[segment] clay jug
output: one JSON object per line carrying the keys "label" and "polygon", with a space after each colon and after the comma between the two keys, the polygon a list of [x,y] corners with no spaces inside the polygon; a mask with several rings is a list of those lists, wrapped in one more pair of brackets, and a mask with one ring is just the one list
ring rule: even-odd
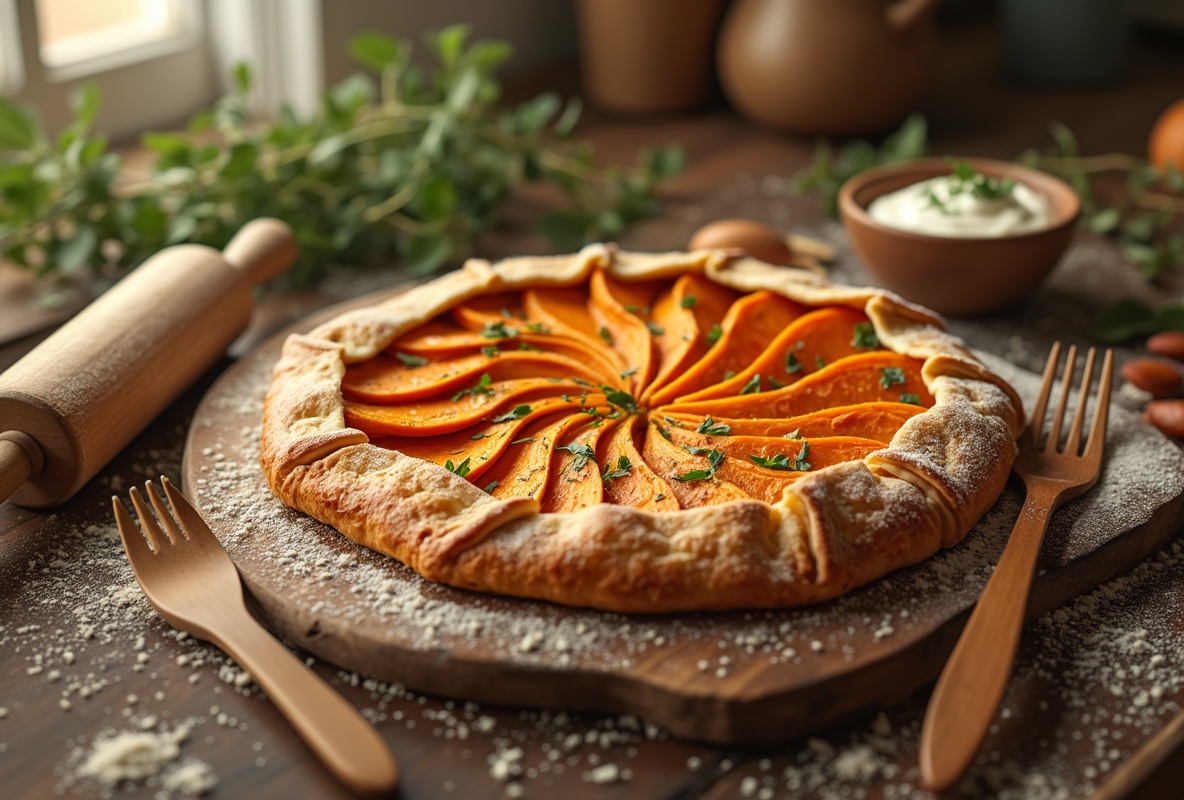
{"label": "clay jug", "polygon": [[931,15],[939,0],[734,0],[724,19],[717,49],[717,67],[726,96],[739,113],[758,123],[793,132],[844,135],[879,132],[890,129],[921,103],[932,78],[936,47],[936,29]]}

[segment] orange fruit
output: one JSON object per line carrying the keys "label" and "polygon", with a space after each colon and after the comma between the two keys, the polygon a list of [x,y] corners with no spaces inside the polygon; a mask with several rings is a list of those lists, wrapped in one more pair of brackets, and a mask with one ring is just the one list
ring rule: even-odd
{"label": "orange fruit", "polygon": [[1150,161],[1158,170],[1165,171],[1170,163],[1179,171],[1184,172],[1184,97],[1171,105],[1163,112],[1152,127],[1148,151]]}

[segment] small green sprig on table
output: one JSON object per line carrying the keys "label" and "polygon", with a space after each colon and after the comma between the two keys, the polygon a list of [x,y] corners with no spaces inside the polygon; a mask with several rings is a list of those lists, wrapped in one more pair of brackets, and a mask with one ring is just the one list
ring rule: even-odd
{"label": "small green sprig on table", "polygon": [[[1184,233],[1180,230],[1184,213],[1184,175],[1170,166],[1161,172],[1144,159],[1128,154],[1082,156],[1075,135],[1059,121],[1050,125],[1051,144],[1045,150],[1029,149],[1016,158],[1018,163],[1056,175],[1070,184],[1081,198],[1084,226],[1094,233],[1112,238],[1125,257],[1148,283],[1158,281],[1174,270],[1184,268]],[[839,190],[846,180],[871,167],[921,157],[928,152],[927,127],[924,117],[913,115],[879,147],[862,139],[846,143],[837,154],[825,140],[817,145],[811,165],[797,176],[796,187],[801,191],[816,191],[821,195],[823,211],[835,217]],[[1184,304],[1168,304],[1156,310],[1128,298],[1103,311],[1094,323],[1094,337],[1109,344],[1164,330],[1184,330]],[[1102,202],[1093,189],[1093,175],[1113,171],[1127,172],[1127,191],[1115,202]],[[1015,185],[979,185],[972,174],[964,175],[971,189],[992,196],[1007,194]],[[954,175],[961,169],[955,160]]]}
{"label": "small green sprig on table", "polygon": [[99,90],[88,85],[74,97],[72,124],[51,138],[28,108],[0,97],[0,258],[46,277],[116,273],[135,265],[163,247],[184,241],[223,247],[240,225],[254,216],[277,216],[296,231],[301,256],[288,277],[298,286],[324,279],[336,264],[388,265],[397,259],[408,275],[427,275],[470,254],[476,237],[496,224],[505,201],[526,181],[545,181],[559,188],[572,205],[540,216],[539,229],[564,249],[618,236],[629,224],[659,211],[654,192],[660,182],[679,173],[684,156],[675,145],[647,151],[636,168],[598,165],[588,144],[568,140],[582,110],[577,98],[565,103],[552,92],[515,106],[503,106],[495,69],[511,55],[510,45],[497,41],[468,42],[465,26],[453,26],[431,36],[428,43],[438,63],[428,72],[410,63],[411,45],[380,34],[364,34],[351,41],[350,53],[370,73],[354,75],[326,92],[320,111],[304,119],[286,107],[273,122],[252,123],[246,107],[252,79],[245,65],[235,69],[233,91],[193,119],[185,133],[149,133],[141,139],[153,158],[149,177],[129,181],[105,137],[91,131],[100,103]]}

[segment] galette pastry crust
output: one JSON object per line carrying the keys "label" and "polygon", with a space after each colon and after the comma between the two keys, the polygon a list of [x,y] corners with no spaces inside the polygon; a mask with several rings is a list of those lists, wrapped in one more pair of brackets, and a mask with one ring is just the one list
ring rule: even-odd
{"label": "galette pastry crust", "polygon": [[[428,579],[467,589],[626,612],[786,607],[826,600],[960,541],[1000,494],[1015,457],[1015,439],[1023,425],[1021,403],[1012,388],[981,364],[935,315],[881,290],[834,285],[810,271],[772,266],[724,251],[652,254],[622,252],[609,245],[593,245],[571,256],[511,258],[495,264],[471,259],[463,268],[373,306],[355,310],[286,341],[264,406],[261,463],[272,490],[284,503],[330,525],[362,545],[393,556]],[[397,338],[472,297],[533,287],[582,285],[596,269],[622,282],[672,278],[691,272],[741,292],[767,290],[807,306],[846,306],[866,313],[881,343],[892,352],[925,361],[921,374],[935,405],[906,420],[887,446],[860,459],[817,469],[791,484],[778,503],[744,500],[663,513],[604,503],[569,513],[540,513],[538,500],[526,497],[497,498],[439,465],[372,444],[366,433],[347,426],[341,386],[348,366],[378,356]]]}

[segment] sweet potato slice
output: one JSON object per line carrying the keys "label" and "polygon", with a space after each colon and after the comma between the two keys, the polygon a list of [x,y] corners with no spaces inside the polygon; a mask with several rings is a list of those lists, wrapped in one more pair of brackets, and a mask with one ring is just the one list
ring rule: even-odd
{"label": "sweet potato slice", "polygon": [[836,436],[848,436],[868,439],[887,444],[906,420],[924,411],[923,407],[911,404],[888,402],[873,402],[821,410],[803,415],[781,419],[727,419],[670,412],[656,418],[657,423],[667,427],[678,426],[695,430],[716,428],[726,425],[732,436],[746,436],[781,437],[795,433],[807,439]]}
{"label": "sweet potato slice", "polygon": [[436,395],[454,395],[475,385],[488,374],[488,381],[501,383],[523,379],[554,379],[558,385],[565,385],[570,389],[578,385],[571,380],[575,378],[594,385],[600,378],[600,373],[574,358],[552,353],[525,351],[511,351],[492,358],[479,354],[416,365],[382,355],[347,368],[341,387],[345,397],[367,403],[390,404],[416,401]]}
{"label": "sweet potato slice", "polygon": [[750,498],[748,494],[733,484],[714,475],[696,476],[710,471],[710,457],[706,454],[692,454],[652,431],[648,431],[642,451],[646,463],[656,475],[664,479],[673,493],[681,508],[692,508]]}
{"label": "sweet potato slice", "polygon": [[787,326],[748,367],[729,379],[678,398],[677,402],[690,402],[715,398],[735,396],[754,386],[765,391],[790,384],[822,368],[819,364],[825,365],[854,354],[868,351],[875,348],[858,346],[867,339],[856,337],[857,325],[870,325],[866,315],[856,310],[840,307],[830,307],[807,313]]}
{"label": "sweet potato slice", "polygon": [[619,374],[622,370],[618,356],[601,342],[593,343],[565,335],[540,334],[525,332],[510,324],[509,329],[514,330],[517,335],[504,337],[497,331],[494,336],[484,336],[478,331],[462,329],[450,321],[434,320],[400,338],[388,348],[388,354],[397,359],[397,352],[407,356],[419,356],[430,360],[459,358],[479,353],[491,359],[508,352],[521,351],[527,352],[542,351],[572,358],[597,371],[601,382]]}
{"label": "sweet potato slice", "polygon": [[874,401],[891,402],[916,399],[921,406],[929,408],[934,402],[921,377],[921,361],[889,352],[873,352],[848,357],[835,362],[791,385],[776,390],[713,400],[676,404],[666,407],[662,413],[677,413],[739,419],[802,415],[823,409]]}
{"label": "sweet potato slice", "polygon": [[570,429],[555,448],[551,459],[550,474],[540,506],[542,512],[571,512],[602,502],[604,498],[600,468],[596,455],[598,443],[609,436],[619,426],[621,419],[604,421],[600,424],[586,422],[582,428]]}
{"label": "sweet potato slice", "polygon": [[504,424],[526,418],[534,419],[556,407],[578,411],[582,404],[604,403],[604,396],[562,396],[563,387],[543,379],[510,381],[491,384],[492,396],[474,394],[455,401],[450,397],[429,399],[410,406],[366,404],[347,400],[345,404],[345,420],[347,425],[358,428],[374,438],[389,436],[426,437],[452,433],[480,423]]}
{"label": "sweet potato slice", "polygon": [[742,372],[765,350],[769,343],[787,326],[807,311],[806,307],[767,291],[759,291],[740,298],[732,305],[720,326],[722,333],[714,346],[680,376],[650,396],[650,405],[667,404],[680,397],[726,380],[730,373]]}
{"label": "sweet potato slice", "polygon": [[669,291],[661,294],[654,304],[652,320],[656,327],[650,332],[658,332],[655,338],[659,354],[659,366],[653,379],[642,392],[640,400],[644,405],[656,391],[682,374],[708,351],[709,345],[704,334],[722,321],[736,297],[736,293],[697,274],[687,274],[680,277]]}
{"label": "sweet potato slice", "polygon": [[643,419],[635,416],[630,418],[628,423],[616,426],[610,437],[603,437],[599,457],[602,468],[604,498],[609,502],[621,505],[630,505],[646,511],[675,511],[680,508],[675,494],[668,482],[653,471],[636,445],[636,438],[645,423]]}
{"label": "sweet potato slice", "polygon": [[589,283],[589,309],[598,326],[598,335],[618,353],[625,364],[626,384],[635,396],[640,388],[649,384],[657,367],[653,338],[644,316],[648,313],[657,288],[653,283],[630,284],[613,280],[602,271],[594,272]]}
{"label": "sweet potato slice", "polygon": [[557,418],[554,414],[541,417],[526,425],[504,455],[482,476],[482,481],[488,481],[485,488],[494,496],[500,498],[528,496],[541,499],[546,494],[556,442],[566,436],[568,432],[588,424],[587,418],[570,413]]}

